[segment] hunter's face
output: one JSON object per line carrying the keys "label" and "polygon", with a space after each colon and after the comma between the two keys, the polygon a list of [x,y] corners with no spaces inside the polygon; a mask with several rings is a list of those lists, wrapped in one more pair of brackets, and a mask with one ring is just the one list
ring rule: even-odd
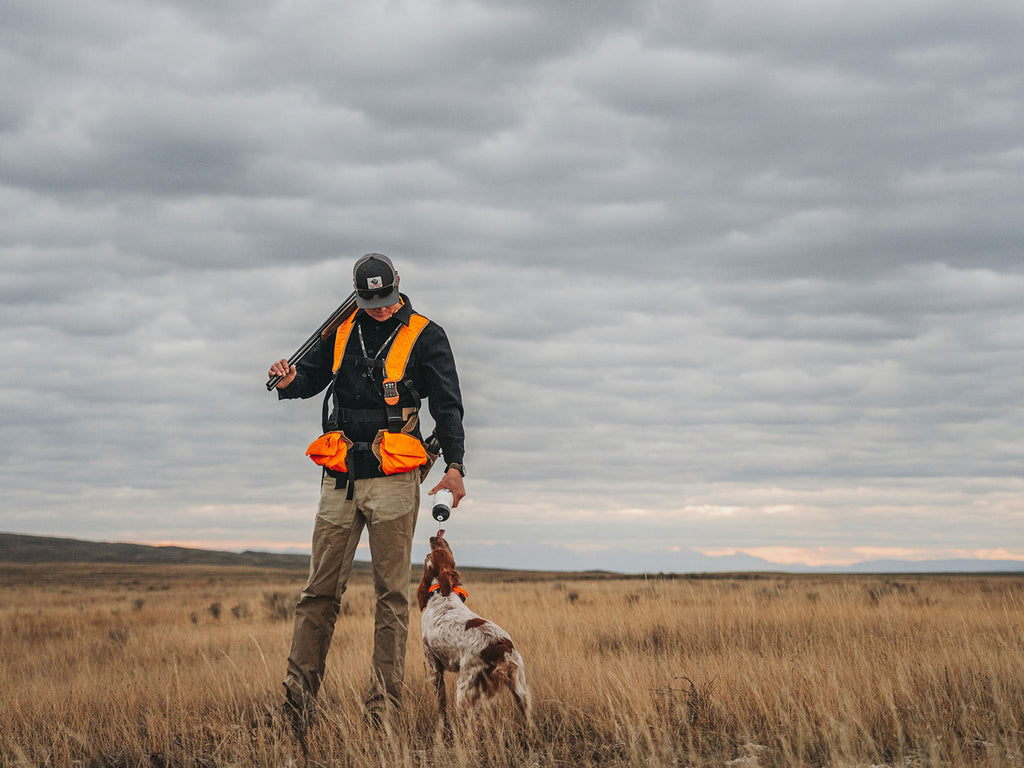
{"label": "hunter's face", "polygon": [[401,301],[387,307],[362,310],[373,319],[379,322],[382,322],[390,318],[401,307]]}

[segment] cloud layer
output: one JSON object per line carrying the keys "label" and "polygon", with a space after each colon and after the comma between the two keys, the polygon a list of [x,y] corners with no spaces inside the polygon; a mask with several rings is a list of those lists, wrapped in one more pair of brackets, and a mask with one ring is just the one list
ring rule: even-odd
{"label": "cloud layer", "polygon": [[621,3],[396,2],[345,7],[323,2],[178,3],[88,1],[7,6],[0,14],[0,351],[9,368],[0,385],[0,530],[239,548],[303,548],[311,527],[318,472],[301,454],[318,429],[319,402],[280,404],[262,388],[269,361],[288,355],[347,293],[351,261],[368,250],[391,254],[416,307],[445,326],[456,352],[467,406],[469,497],[453,519],[451,534],[483,561],[596,567],[620,550],[666,570],[695,553],[745,552],[779,562],[844,563],[896,550],[917,557],[1024,557],[1022,486],[1024,275],[1019,201],[1024,197],[1024,56],[1019,45],[1024,14],[1014,3],[897,3],[875,9],[843,3]]}

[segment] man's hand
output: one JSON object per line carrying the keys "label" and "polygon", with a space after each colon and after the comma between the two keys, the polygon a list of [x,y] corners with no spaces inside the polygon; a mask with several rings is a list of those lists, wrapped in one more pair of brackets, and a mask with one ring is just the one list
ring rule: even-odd
{"label": "man's hand", "polygon": [[287,359],[282,359],[272,364],[268,373],[268,379],[277,376],[282,377],[275,387],[278,389],[283,389],[290,385],[296,376],[296,367],[293,365],[289,367]]}
{"label": "man's hand", "polygon": [[432,495],[442,488],[446,488],[452,492],[453,496],[453,508],[458,507],[460,501],[466,494],[463,478],[460,472],[453,468],[446,471],[440,482],[432,489],[428,493]]}

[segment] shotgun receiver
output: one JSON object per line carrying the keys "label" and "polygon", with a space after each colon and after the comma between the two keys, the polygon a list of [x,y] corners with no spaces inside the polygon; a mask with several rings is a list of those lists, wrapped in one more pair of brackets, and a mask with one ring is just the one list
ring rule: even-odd
{"label": "shotgun receiver", "polygon": [[[324,322],[288,360],[289,368],[301,361],[318,342],[332,333],[350,316],[356,311],[356,295],[354,291]],[[283,377],[273,375],[267,382],[266,387],[268,391],[272,391]]]}

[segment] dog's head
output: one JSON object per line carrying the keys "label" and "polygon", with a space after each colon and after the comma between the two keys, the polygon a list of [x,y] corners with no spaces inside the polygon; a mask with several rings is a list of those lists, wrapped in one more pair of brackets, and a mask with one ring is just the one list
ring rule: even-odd
{"label": "dog's head", "polygon": [[448,555],[452,555],[450,546],[447,541],[443,538],[444,534],[444,530],[440,529],[435,536],[430,537],[429,541],[431,548],[431,554],[440,550],[447,551]]}
{"label": "dog's head", "polygon": [[436,535],[429,538],[431,550],[426,557],[424,563],[424,574],[417,592],[419,607],[423,610],[430,595],[430,588],[436,579],[438,590],[444,596],[451,594],[453,588],[461,584],[459,573],[456,569],[453,555],[449,544],[443,537],[444,531],[440,529]]}

